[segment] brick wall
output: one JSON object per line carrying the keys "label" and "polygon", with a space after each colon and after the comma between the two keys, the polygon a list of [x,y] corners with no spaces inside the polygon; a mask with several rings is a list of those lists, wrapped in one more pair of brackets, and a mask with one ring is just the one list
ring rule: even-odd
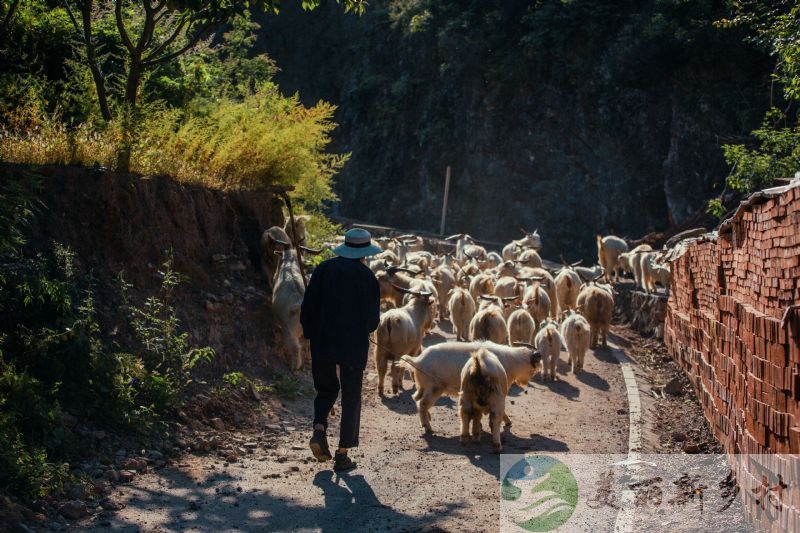
{"label": "brick wall", "polygon": [[718,236],[688,241],[682,254],[672,260],[673,290],[668,306],[665,328],[665,341],[673,356],[692,379],[707,418],[729,453],[800,453],[800,310],[786,312],[787,308],[800,302],[800,187],[795,183],[791,186],[767,190],[753,196],[720,228]]}

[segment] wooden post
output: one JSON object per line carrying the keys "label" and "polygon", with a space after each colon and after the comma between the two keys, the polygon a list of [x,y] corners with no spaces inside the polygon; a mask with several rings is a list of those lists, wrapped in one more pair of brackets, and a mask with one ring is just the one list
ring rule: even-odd
{"label": "wooden post", "polygon": [[296,252],[299,267],[304,287],[304,289],[307,289],[307,282],[305,274],[305,269],[301,252],[298,242],[298,237],[296,224],[290,199],[287,193],[282,193],[281,195],[286,205],[288,210],[293,231],[294,239],[292,239],[292,243]]}
{"label": "wooden post", "polygon": [[447,210],[449,193],[451,172],[451,167],[448,165],[446,169],[446,176],[444,194],[442,210],[441,218],[440,231],[440,235],[444,235],[445,230],[446,214]]}

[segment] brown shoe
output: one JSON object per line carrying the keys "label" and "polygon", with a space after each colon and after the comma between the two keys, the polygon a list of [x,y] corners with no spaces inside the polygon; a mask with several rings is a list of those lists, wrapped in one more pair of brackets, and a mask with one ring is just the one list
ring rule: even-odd
{"label": "brown shoe", "polygon": [[351,470],[356,468],[356,463],[350,459],[346,453],[338,453],[338,451],[335,455],[333,470],[339,472],[344,471]]}
{"label": "brown shoe", "polygon": [[320,462],[328,461],[332,459],[332,456],[328,445],[326,436],[324,431],[320,430],[314,430],[312,438],[310,439],[309,446],[314,457]]}

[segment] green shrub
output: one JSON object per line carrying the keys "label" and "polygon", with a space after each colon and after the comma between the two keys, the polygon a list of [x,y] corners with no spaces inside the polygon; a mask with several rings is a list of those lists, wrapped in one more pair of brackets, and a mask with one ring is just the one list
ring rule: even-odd
{"label": "green shrub", "polygon": [[777,59],[770,87],[770,109],[766,114],[760,128],[752,132],[752,141],[747,144],[723,144],[724,157],[732,168],[726,184],[734,190],[746,193],[772,185],[777,178],[791,178],[800,168],[800,117],[796,105],[800,99],[800,29],[797,22],[800,17],[800,6],[795,2],[767,2],[755,1],[732,3],[733,18],[718,20],[716,25],[725,28],[745,28],[749,32],[747,40],[757,45]]}
{"label": "green shrub", "polygon": [[309,387],[305,384],[296,376],[290,373],[279,373],[274,376],[274,380],[270,387],[281,397],[289,399],[303,396],[309,392]]}
{"label": "green shrub", "polygon": [[126,428],[145,431],[179,404],[192,367],[214,355],[210,348],[197,349],[190,346],[171,305],[171,296],[180,279],[167,262],[161,274],[164,280],[159,294],[146,299],[139,307],[129,300],[130,286],[124,285],[123,295],[132,341],[123,347],[110,345],[104,340],[96,315],[90,279],[79,277],[74,268],[74,255],[68,248],[55,244],[47,251],[32,250],[25,241],[23,229],[36,204],[35,197],[38,178],[10,179],[0,187],[0,487],[27,498],[38,497],[58,489],[66,478],[66,461],[84,451],[64,422],[63,411],[68,411],[101,426]]}

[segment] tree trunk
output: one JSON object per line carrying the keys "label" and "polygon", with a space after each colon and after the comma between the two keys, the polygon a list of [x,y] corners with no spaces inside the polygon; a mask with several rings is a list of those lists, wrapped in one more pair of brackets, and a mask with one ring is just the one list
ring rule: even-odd
{"label": "tree trunk", "polygon": [[138,90],[141,83],[144,68],[141,62],[140,58],[132,57],[131,60],[131,64],[126,82],[126,86],[124,98],[124,102],[130,107],[131,111],[136,108],[138,97]]}
{"label": "tree trunk", "polygon": [[138,99],[138,90],[140,86],[144,70],[140,57],[132,57],[130,66],[126,82],[124,98],[123,100],[126,107],[122,125],[123,131],[123,137],[118,150],[116,169],[127,172],[130,168],[130,162],[132,150],[132,123],[135,119],[136,108]]}
{"label": "tree trunk", "polygon": [[0,23],[0,38],[4,37],[7,29],[11,22],[15,14],[21,0],[12,0],[12,1],[5,15]]}
{"label": "tree trunk", "polygon": [[93,4],[91,0],[86,0],[81,7],[81,12],[85,45],[86,49],[87,60],[96,88],[101,115],[105,121],[111,121],[113,117],[109,106],[105,82],[97,60],[95,47],[93,42],[92,33],[92,18]]}

